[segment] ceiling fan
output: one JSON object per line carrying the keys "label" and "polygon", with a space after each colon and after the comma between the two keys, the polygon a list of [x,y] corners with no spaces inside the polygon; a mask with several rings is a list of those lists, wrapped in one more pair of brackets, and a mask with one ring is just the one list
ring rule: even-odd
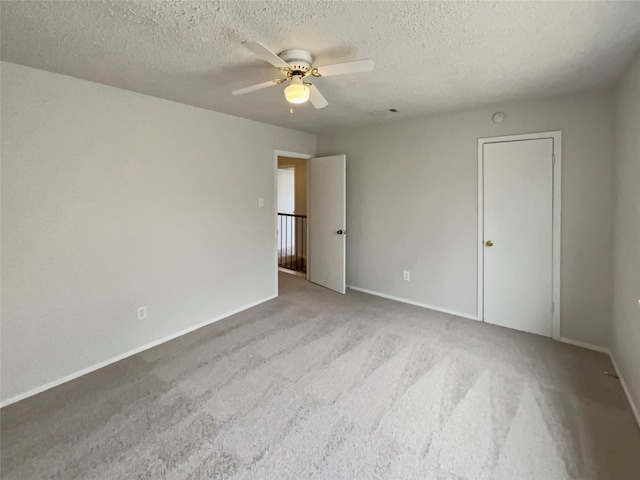
{"label": "ceiling fan", "polygon": [[284,90],[285,97],[288,102],[294,104],[301,104],[309,101],[317,109],[325,108],[328,104],[326,99],[314,85],[308,81],[312,77],[323,77],[372,71],[375,63],[370,59],[363,59],[320,67],[313,67],[313,57],[308,51],[299,49],[288,49],[277,55],[259,42],[241,42],[243,46],[251,51],[256,55],[279,69],[284,78],[279,78],[233,91],[231,95],[241,95],[289,81],[289,85]]}

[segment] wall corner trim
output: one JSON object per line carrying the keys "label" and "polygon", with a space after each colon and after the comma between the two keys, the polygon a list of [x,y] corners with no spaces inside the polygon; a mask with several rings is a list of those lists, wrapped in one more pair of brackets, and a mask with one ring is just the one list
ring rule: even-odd
{"label": "wall corner trim", "polygon": [[351,285],[347,285],[347,288],[356,291],[404,303],[436,311],[461,317],[473,320],[478,320],[477,316],[470,314],[463,313],[448,309],[439,307],[394,296],[374,291]]}
{"label": "wall corner trim", "polygon": [[607,354],[610,358],[616,373],[619,377],[620,383],[636,421],[638,428],[640,428],[640,411],[634,403],[621,372],[617,365],[615,358],[612,352],[609,348],[591,344],[562,337],[561,336],[560,342],[584,348]]}
{"label": "wall corner trim", "polygon": [[618,376],[623,390],[626,396],[631,409],[636,421],[638,427],[640,430],[640,409],[634,403],[629,390],[623,377],[621,372],[616,363],[615,358],[611,351],[609,354],[615,370]]}
{"label": "wall corner trim", "polygon": [[203,322],[179,331],[146,344],[116,356],[100,362],[45,384],[26,391],[0,402],[0,408],[2,408],[60,385],[95,371],[129,357],[147,350],[192,332],[223,319],[246,310],[277,297],[279,295],[275,294],[212,318]]}

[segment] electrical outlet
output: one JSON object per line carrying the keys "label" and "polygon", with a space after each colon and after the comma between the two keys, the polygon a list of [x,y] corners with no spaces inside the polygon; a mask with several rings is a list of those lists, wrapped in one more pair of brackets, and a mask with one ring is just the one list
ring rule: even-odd
{"label": "electrical outlet", "polygon": [[409,282],[410,280],[410,272],[408,271],[404,271],[404,281],[405,281]]}
{"label": "electrical outlet", "polygon": [[140,320],[145,320],[147,317],[147,306],[145,305],[143,306],[139,306],[137,309],[137,319]]}

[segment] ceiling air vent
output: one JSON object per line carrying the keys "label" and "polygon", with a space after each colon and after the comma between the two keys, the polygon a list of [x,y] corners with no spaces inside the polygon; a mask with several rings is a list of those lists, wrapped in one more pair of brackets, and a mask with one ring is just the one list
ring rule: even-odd
{"label": "ceiling air vent", "polygon": [[381,110],[377,111],[369,112],[370,115],[374,116],[378,116],[396,113],[398,112],[398,110],[394,108],[390,108],[390,109]]}

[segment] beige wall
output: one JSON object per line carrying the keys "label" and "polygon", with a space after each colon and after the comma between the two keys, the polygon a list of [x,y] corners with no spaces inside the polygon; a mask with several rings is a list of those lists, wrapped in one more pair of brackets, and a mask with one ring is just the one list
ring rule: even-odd
{"label": "beige wall", "polygon": [[278,167],[295,166],[295,213],[301,215],[307,215],[307,160],[303,159],[283,156],[278,156]]}
{"label": "beige wall", "polygon": [[616,198],[614,240],[614,276],[612,352],[636,410],[636,418],[640,424],[640,399],[640,303],[640,222],[640,52],[617,86],[615,181]]}
{"label": "beige wall", "polygon": [[[288,130],[30,68],[2,63],[1,101],[2,209],[2,283],[1,368],[3,401],[44,386],[109,359],[272,296],[276,294],[273,151],[277,150],[314,152],[316,136]],[[136,321],[136,306],[148,306],[148,320]],[[258,208],[259,197],[266,199],[264,208]]]}
{"label": "beige wall", "polygon": [[[469,315],[476,315],[477,278],[477,138],[556,130],[563,132],[561,305],[562,311],[562,337],[607,347],[610,338],[612,206],[613,202],[613,170],[612,166],[614,98],[612,92],[596,92],[544,100],[502,105],[424,119],[388,122],[381,126],[345,129],[318,137],[318,155],[347,153],[347,282],[351,285]],[[490,116],[496,111],[506,112],[506,122],[494,125]],[[411,270],[411,282],[403,282],[402,270]]]}

